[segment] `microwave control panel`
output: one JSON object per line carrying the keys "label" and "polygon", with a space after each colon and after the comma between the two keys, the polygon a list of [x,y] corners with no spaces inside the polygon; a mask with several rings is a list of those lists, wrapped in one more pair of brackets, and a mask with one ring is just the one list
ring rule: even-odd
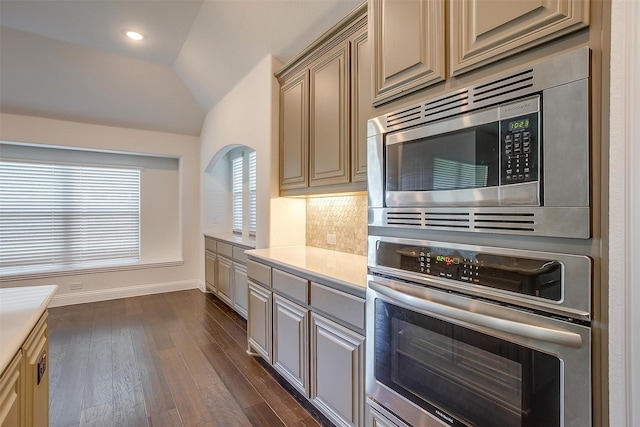
{"label": "microwave control panel", "polygon": [[538,113],[533,113],[499,121],[500,122],[501,148],[501,185],[538,181],[539,149]]}

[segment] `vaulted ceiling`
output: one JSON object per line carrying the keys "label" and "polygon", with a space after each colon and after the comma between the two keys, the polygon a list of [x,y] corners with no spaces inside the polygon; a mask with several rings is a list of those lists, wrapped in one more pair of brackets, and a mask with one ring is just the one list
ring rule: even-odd
{"label": "vaulted ceiling", "polygon": [[[360,4],[360,0],[0,0],[0,111],[4,112],[115,126],[154,130],[198,136],[206,113],[267,54],[272,54],[283,63],[289,60]],[[124,35],[130,29],[144,34],[144,40],[135,43]]]}

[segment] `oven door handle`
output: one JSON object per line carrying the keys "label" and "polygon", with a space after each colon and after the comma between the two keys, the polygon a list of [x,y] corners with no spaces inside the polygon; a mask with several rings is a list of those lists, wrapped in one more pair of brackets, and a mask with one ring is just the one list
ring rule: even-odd
{"label": "oven door handle", "polygon": [[391,299],[446,320],[456,321],[462,324],[490,331],[497,331],[509,335],[515,335],[538,341],[543,341],[568,347],[581,348],[583,341],[579,334],[563,330],[553,329],[519,322],[472,311],[473,300],[469,299],[470,303],[469,309],[461,309],[427,299],[423,289],[394,282],[392,286],[369,280],[369,288],[374,291],[386,296]]}

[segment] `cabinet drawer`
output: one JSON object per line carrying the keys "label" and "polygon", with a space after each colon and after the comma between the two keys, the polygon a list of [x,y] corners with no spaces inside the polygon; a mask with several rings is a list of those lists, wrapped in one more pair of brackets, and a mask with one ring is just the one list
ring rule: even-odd
{"label": "cabinet drawer", "polygon": [[233,246],[233,260],[241,263],[246,264],[247,260],[247,256],[245,253],[246,249],[241,247]]}
{"label": "cabinet drawer", "polygon": [[361,330],[365,329],[365,300],[314,282],[311,285],[311,306],[337,319]]}
{"label": "cabinet drawer", "polygon": [[222,242],[217,242],[217,253],[221,255],[223,255],[231,259],[233,255],[233,248],[230,244]]}
{"label": "cabinet drawer", "polygon": [[205,249],[210,251],[215,252],[217,251],[216,245],[216,241],[213,239],[206,237],[205,238]]}
{"label": "cabinet drawer", "polygon": [[309,301],[309,281],[294,275],[275,269],[273,269],[272,283],[272,287],[291,298],[306,305]]}
{"label": "cabinet drawer", "polygon": [[251,260],[247,260],[247,273],[249,278],[257,282],[267,286],[271,288],[271,267],[265,265]]}

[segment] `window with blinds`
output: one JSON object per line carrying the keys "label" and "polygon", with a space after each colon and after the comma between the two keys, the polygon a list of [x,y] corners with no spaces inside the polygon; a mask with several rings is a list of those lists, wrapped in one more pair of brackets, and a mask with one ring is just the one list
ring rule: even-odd
{"label": "window with blinds", "polygon": [[234,232],[242,233],[243,221],[243,156],[232,158],[232,228]]}
{"label": "window with blinds", "polygon": [[245,218],[248,218],[249,235],[255,235],[256,231],[257,190],[256,169],[256,152],[252,151],[248,152],[242,149],[238,149],[230,154],[232,175],[231,179],[232,189],[231,193],[232,197],[232,231],[238,233],[242,233],[245,226]]}
{"label": "window with blinds", "polygon": [[77,268],[133,262],[140,260],[140,170],[133,168],[102,167],[1,160],[0,165],[0,272],[8,274],[27,271],[39,271],[51,269]]}
{"label": "window with blinds", "polygon": [[254,151],[249,154],[249,230],[250,234],[255,235],[256,231],[256,219],[257,201],[256,197],[257,193],[256,170],[256,152]]}

